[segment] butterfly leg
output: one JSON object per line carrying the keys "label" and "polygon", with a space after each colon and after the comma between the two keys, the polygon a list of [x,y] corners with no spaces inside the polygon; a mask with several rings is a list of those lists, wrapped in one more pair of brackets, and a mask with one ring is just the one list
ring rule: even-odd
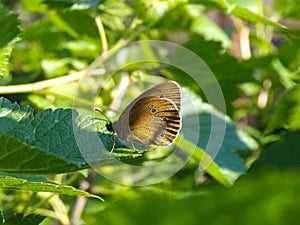
{"label": "butterfly leg", "polygon": [[132,141],[131,144],[131,145],[134,150],[136,150],[136,148],[133,143]]}
{"label": "butterfly leg", "polygon": [[110,152],[110,154],[112,154],[115,148],[116,138],[115,140],[115,135],[113,135],[113,143],[112,148]]}

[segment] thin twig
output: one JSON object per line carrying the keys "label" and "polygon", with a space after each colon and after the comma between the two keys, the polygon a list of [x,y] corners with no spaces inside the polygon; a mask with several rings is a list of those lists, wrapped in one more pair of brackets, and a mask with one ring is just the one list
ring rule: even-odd
{"label": "thin twig", "polygon": [[[73,212],[70,225],[73,225],[77,223],[80,219],[83,211],[85,207],[87,201],[87,197],[82,196],[78,196],[76,200],[76,201]],[[87,191],[89,189],[90,185],[88,181],[87,180],[83,180],[80,185],[80,190]]]}

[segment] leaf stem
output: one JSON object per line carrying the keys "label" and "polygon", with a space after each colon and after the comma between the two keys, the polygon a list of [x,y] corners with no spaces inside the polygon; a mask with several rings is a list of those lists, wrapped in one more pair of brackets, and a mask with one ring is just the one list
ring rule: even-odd
{"label": "leaf stem", "polygon": [[101,41],[102,41],[102,53],[101,55],[107,52],[108,50],[108,45],[106,36],[104,27],[100,17],[98,16],[96,16],[95,20],[97,25]]}

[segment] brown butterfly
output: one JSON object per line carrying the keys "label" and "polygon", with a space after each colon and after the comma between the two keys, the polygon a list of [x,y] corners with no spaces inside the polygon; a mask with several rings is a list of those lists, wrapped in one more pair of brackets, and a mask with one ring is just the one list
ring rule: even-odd
{"label": "brown butterfly", "polygon": [[120,139],[131,142],[139,142],[146,145],[166,146],[172,144],[176,137],[177,137],[181,127],[180,104],[181,106],[181,92],[180,87],[175,81],[166,81],[168,82],[161,83],[147,90],[130,103],[121,114],[118,120],[114,122],[108,122],[106,125],[108,131],[115,132]]}

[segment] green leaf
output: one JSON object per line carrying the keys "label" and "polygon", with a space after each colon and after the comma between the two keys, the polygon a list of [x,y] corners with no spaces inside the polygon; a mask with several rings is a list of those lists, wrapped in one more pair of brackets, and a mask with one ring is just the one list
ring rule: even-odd
{"label": "green leaf", "polygon": [[256,24],[259,23],[265,25],[269,25],[274,27],[284,32],[287,32],[287,28],[285,26],[275,22],[253,11],[253,7],[251,10],[247,8],[243,5],[240,3],[245,3],[238,0],[212,0],[208,1],[204,0],[193,0],[190,2],[194,3],[198,3],[210,7],[218,9],[224,12],[235,16],[245,20]]}
{"label": "green leaf", "polygon": [[[240,153],[249,154],[249,149],[254,149],[258,147],[256,141],[244,132],[238,129],[230,120],[226,115],[222,114],[210,105],[194,100],[199,120],[200,128],[191,125],[195,124],[194,117],[187,116],[183,118],[183,122],[190,124],[189,128],[189,134],[188,132],[184,140],[180,140],[176,141],[181,149],[186,152],[193,155],[196,160],[200,162],[200,166],[203,168],[213,177],[219,182],[226,186],[230,186],[234,184],[235,180],[240,176],[246,172],[245,160],[238,154]],[[213,149],[218,152],[216,156],[212,155],[213,151],[207,152],[205,150],[208,146],[209,140],[212,135],[216,143],[224,138],[219,149]],[[200,129],[200,134],[196,149],[194,153],[190,152],[194,150],[194,144],[189,141],[189,137],[199,132],[197,129]],[[224,137],[222,136],[222,129],[226,126]],[[218,131],[213,133],[211,129],[215,129]],[[210,122],[214,120],[214,125]],[[191,92],[188,96],[192,96]]]}
{"label": "green leaf", "polygon": [[76,1],[72,0],[53,0],[49,1],[47,0],[43,0],[43,4],[47,5],[49,9],[57,9],[55,10],[66,8],[64,9],[68,9],[71,8],[73,4],[75,4]]}
{"label": "green leaf", "polygon": [[45,73],[45,75],[47,78],[51,78],[64,75],[65,74],[71,70],[75,70],[78,71],[83,69],[88,66],[86,65],[87,64],[83,61],[71,58],[66,58],[66,57],[62,59],[53,58],[55,59],[48,59],[46,58],[42,60],[42,67]]}
{"label": "green leaf", "polygon": [[[40,20],[42,21],[38,21],[30,26],[28,26],[26,30],[25,29],[22,35],[23,41],[28,43],[28,45],[32,45],[38,42],[40,46],[39,47],[40,49],[44,49],[45,52],[59,52],[61,49],[66,40],[65,34],[62,31],[58,30],[56,26],[49,20]],[[41,58],[45,57],[45,53],[44,52],[40,53],[43,54]],[[24,48],[23,51],[24,53]]]}
{"label": "green leaf", "polygon": [[[232,101],[233,101],[240,97],[241,93],[238,85],[244,82],[250,82],[254,80],[250,73],[250,69],[241,64],[238,60],[227,54],[219,54],[222,48],[220,42],[207,41],[202,37],[198,35],[192,35],[190,41],[183,46],[192,51],[200,57],[208,66],[210,68],[217,79],[220,86],[225,99],[227,112],[230,116],[232,112]],[[207,97],[202,93],[198,86],[193,85],[194,82],[182,71],[172,67],[168,69],[168,74],[165,74],[168,78],[176,80],[184,86],[188,86],[197,92],[204,99]],[[192,64],[190,67],[188,61],[184,63],[186,63],[187,67],[192,68]],[[183,57],[179,57],[180,60],[184,60]],[[196,71],[196,72],[200,74],[200,71]],[[179,64],[182,62],[178,62]]]}
{"label": "green leaf", "polygon": [[295,19],[299,20],[300,16],[299,15],[300,5],[300,1],[298,0],[274,0],[274,9],[280,16],[284,18],[289,17],[295,18]]}
{"label": "green leaf", "polygon": [[98,42],[92,40],[86,39],[80,39],[82,40],[69,41],[64,43],[63,46],[66,49],[71,52],[73,56],[77,57],[96,58],[98,57],[100,50]]}
{"label": "green leaf", "polygon": [[18,18],[17,14],[16,14],[4,7],[0,4],[0,27],[1,25],[0,34],[0,49],[1,49],[6,46],[20,34],[20,30],[19,25],[20,27],[20,22]]}
{"label": "green leaf", "polygon": [[[54,85],[48,88],[47,91],[49,91],[49,94],[45,95],[41,95],[37,93],[28,95],[28,99],[36,109],[44,109],[51,108],[55,109],[60,108],[69,108],[72,104],[73,106],[73,97],[76,90],[73,88],[71,83],[63,83],[59,85]],[[63,96],[60,98],[56,96],[58,96]]]}
{"label": "green leaf", "polygon": [[10,66],[11,70],[14,75],[14,82],[19,83],[26,83],[36,81],[41,73],[41,62],[49,53],[53,58],[53,51],[62,51],[61,47],[61,43],[63,39],[63,34],[58,32],[54,27],[54,25],[50,23],[43,20],[30,25],[26,29],[22,34],[22,41],[19,42],[14,46],[14,50],[10,62]]}
{"label": "green leaf", "polygon": [[70,0],[44,0],[43,3],[47,5],[49,9],[56,10],[62,9],[81,10],[92,9],[96,9],[96,8],[101,0],[86,0],[82,1]]}
{"label": "green leaf", "polygon": [[4,85],[10,82],[11,80],[10,76],[9,75],[9,59],[11,54],[12,48],[11,44],[10,46],[9,44],[8,46],[1,49],[0,52],[0,85]]}
{"label": "green leaf", "polygon": [[84,11],[68,11],[64,12],[56,11],[49,13],[49,15],[50,19],[61,29],[68,33],[71,36],[75,38],[87,36],[98,40],[99,38],[98,28],[97,27],[94,18],[90,15],[92,14],[87,13]]}
{"label": "green leaf", "polygon": [[64,159],[60,159],[59,156],[52,155],[51,156],[52,152],[47,153],[43,148],[39,148],[25,144],[19,141],[15,138],[5,135],[1,135],[0,140],[3,144],[0,149],[0,160],[1,164],[0,167],[0,171],[10,172],[25,173],[62,173],[75,170],[80,169],[80,167],[76,165],[69,163]]}
{"label": "green leaf", "polygon": [[[86,161],[83,157],[79,149],[75,134],[80,136],[85,142],[85,146],[88,146],[89,156],[94,160],[103,160],[108,157],[98,151],[99,146],[97,140],[91,140],[91,138],[100,137],[103,142],[110,146],[106,148],[110,150],[114,141],[111,134],[97,133],[94,131],[88,131],[72,125],[73,120],[77,121],[77,112],[70,109],[45,110],[38,113],[34,116],[32,108],[27,106],[22,108],[16,103],[12,104],[6,98],[0,97],[0,141],[2,144],[0,147],[0,171],[6,172],[40,174],[52,173],[65,173],[71,171],[79,170],[89,167]],[[115,147],[116,151],[114,153],[117,158],[135,158],[142,155],[134,150],[124,149],[124,146],[116,139]],[[82,122],[78,124],[82,127]],[[97,158],[92,158],[96,155]]]}
{"label": "green leaf", "polygon": [[18,19],[17,14],[16,14],[4,7],[0,4],[0,28],[1,26],[0,33],[0,85],[2,85],[6,84],[10,82],[9,71],[9,61],[13,47],[15,44],[19,39],[20,30],[19,25],[20,27],[20,22]]}
{"label": "green leaf", "polygon": [[[107,160],[108,157],[104,155],[99,151],[94,151],[95,147],[93,146],[100,146],[100,145],[104,148],[109,152],[114,148],[112,155],[120,160],[128,160],[133,161],[137,158],[143,156],[143,153],[136,150],[137,149],[132,149],[127,146],[119,139],[113,134],[107,131],[106,126],[107,121],[98,121],[94,124],[93,119],[90,115],[84,115],[79,118],[78,123],[78,127],[84,127],[88,130],[93,131],[98,130],[97,134],[93,137],[87,133],[81,133],[78,141],[84,150],[89,152],[83,152],[85,159],[89,162],[94,162],[98,160]],[[101,141],[101,145],[99,142],[97,141]]]}
{"label": "green leaf", "polygon": [[103,23],[105,25],[114,31],[118,30],[121,31],[125,29],[126,29],[125,23],[125,19],[132,14],[132,9],[124,2],[120,0],[107,0],[102,2],[102,4],[99,4],[98,8],[99,12],[98,12]]}
{"label": "green leaf", "polygon": [[69,171],[78,170],[87,167],[86,163],[82,157],[73,134],[72,123],[72,110],[58,109],[54,111],[49,109],[38,113],[34,118],[33,111],[29,106],[21,108],[15,103],[13,104],[1,96],[0,101],[0,139],[2,144],[0,148],[0,170],[8,172],[29,173],[61,173]]}
{"label": "green leaf", "polygon": [[45,13],[47,12],[47,8],[46,4],[43,3],[44,0],[34,0],[36,1],[28,0],[22,0],[22,6],[24,10],[35,12],[41,13]]}
{"label": "green leaf", "polygon": [[277,171],[280,170],[294,170],[300,168],[300,150],[299,152],[300,141],[299,137],[300,135],[300,131],[299,130],[292,132],[284,132],[280,141],[269,145],[264,148],[259,159],[253,164],[251,171],[265,170],[269,169]]}
{"label": "green leaf", "polygon": [[0,212],[0,224],[2,225],[4,223],[4,219],[3,214],[1,209]]}
{"label": "green leaf", "polygon": [[[16,103],[12,104],[7,99],[1,98],[0,103],[1,108],[0,115],[0,124],[2,128],[0,131],[0,138],[2,145],[0,149],[0,168],[2,171],[20,173],[58,173],[81,169],[87,166],[85,161],[82,157],[75,139],[72,127],[72,110],[66,110],[60,109],[53,111],[49,109],[41,112],[34,116],[30,107],[20,108]],[[248,149],[257,147],[255,142],[248,136],[246,141],[240,137],[240,133],[227,117],[219,113],[208,105],[200,102],[197,97],[190,93],[189,96],[193,96],[197,108],[197,112],[201,126],[200,135],[197,145],[200,152],[205,149],[211,135],[211,123],[212,117],[222,125],[226,123],[226,129],[225,136],[217,156],[207,171],[209,173],[220,182],[227,186],[231,185],[246,170],[244,160],[236,154],[236,151],[247,151]],[[83,141],[84,146],[88,149],[88,156],[92,162],[94,160],[105,160],[108,158],[97,151],[98,142],[93,140],[88,131],[78,130]],[[116,140],[114,156],[125,159],[134,159],[142,155],[131,151],[127,151],[118,140]],[[184,121],[189,125],[188,129],[191,135],[187,134],[187,141],[193,133],[199,132],[192,126],[194,117],[184,116]],[[107,149],[111,149],[111,146],[114,141],[111,135],[98,133],[103,143],[108,146]],[[189,149],[189,144],[187,143],[181,146],[183,150]],[[206,169],[208,160],[204,160],[202,166]],[[84,126],[84,122],[79,122],[79,126]],[[195,157],[200,161],[202,155]],[[200,153],[205,156],[206,153]],[[90,120],[86,120],[88,124]]]}
{"label": "green leaf", "polygon": [[0,176],[0,188],[14,190],[30,191],[39,192],[50,192],[58,194],[72,195],[79,196],[91,197],[96,198],[102,200],[100,197],[81,190],[79,190],[71,186],[64,185],[60,185],[48,182],[36,182],[18,178],[6,176]]}
{"label": "green leaf", "polygon": [[23,213],[18,214],[14,215],[13,215],[6,219],[4,223],[1,223],[1,220],[0,223],[0,224],[7,225],[37,225],[41,223],[45,218],[45,216],[43,216],[34,214],[26,215],[25,217]]}
{"label": "green leaf", "polygon": [[[282,64],[287,67],[287,69],[291,70],[292,71],[298,71],[298,73],[299,73],[300,53],[299,51],[300,45],[299,39],[296,37],[297,38],[292,38],[288,40],[281,44],[279,49],[278,52],[278,57]],[[297,79],[297,76],[295,76],[294,79]]]}
{"label": "green leaf", "polygon": [[[119,203],[111,207],[104,209],[100,209],[84,216],[85,224],[101,224],[105,225],[112,224],[135,225],[143,224],[148,225],[184,225],[188,224],[193,225],[201,224],[224,225],[241,224],[245,225],[260,224],[278,225],[283,224],[297,224],[300,207],[298,199],[300,187],[299,170],[297,171],[266,173],[249,176],[240,179],[235,186],[229,189],[211,185],[203,186],[196,193],[190,190],[183,193],[169,193],[164,190],[160,192],[156,190],[142,189],[140,194],[124,192],[115,196]],[[94,209],[98,207],[94,204],[88,205],[88,208]],[[256,216],[259,211],[259,216]]]}
{"label": "green leaf", "polygon": [[[235,179],[236,178],[230,179],[232,177],[228,176],[228,178],[223,172],[221,168],[214,162],[213,158],[208,155],[204,150],[198,147],[196,147],[196,149],[194,144],[187,141],[182,138],[179,138],[180,142],[176,141],[175,142],[177,145],[179,147],[184,151],[190,154],[200,163],[200,167],[205,169],[205,171],[209,174],[216,180],[229,188],[233,183]],[[190,150],[194,150],[196,152],[191,152]],[[243,170],[244,172],[244,167]]]}
{"label": "green leaf", "polygon": [[292,80],[294,78],[297,72],[292,72],[287,69],[278,58],[274,58],[274,59],[271,66],[273,67],[273,68],[277,73],[279,77],[281,83],[287,90],[293,88],[296,84],[297,83]]}
{"label": "green leaf", "polygon": [[14,178],[27,180],[29,182],[35,182],[52,183],[50,182],[49,182],[45,176],[36,175],[28,174],[22,174],[14,173],[2,172],[1,174],[0,172],[0,177],[12,177]]}
{"label": "green leaf", "polygon": [[[53,108],[68,107],[71,103],[72,105],[71,101],[62,101],[61,99],[57,98],[49,98],[49,96],[44,96],[36,94],[31,94],[27,96],[28,100],[30,101],[32,106],[33,106],[37,109],[42,109],[44,110],[48,108]],[[57,92],[53,91],[53,93],[61,93],[65,94],[67,93],[61,92]],[[63,90],[71,90],[69,89],[64,89],[60,88]],[[52,89],[51,87],[50,91]]]}
{"label": "green leaf", "polygon": [[300,128],[300,85],[297,85],[296,87],[292,89],[287,92],[277,101],[275,110],[271,117],[265,130],[265,133],[269,133],[275,130],[283,128],[293,131],[294,131]]}
{"label": "green leaf", "polygon": [[[22,3],[28,5],[28,10],[36,11],[44,13],[48,15],[48,22],[55,24],[58,28],[52,29],[48,29],[48,32],[55,33],[56,29],[59,28],[60,31],[64,31],[69,35],[74,38],[84,37],[87,36],[94,39],[98,40],[99,38],[98,30],[95,22],[91,10],[73,10],[66,5],[62,7],[55,8],[55,10],[48,10],[49,5],[45,4],[51,2],[55,4],[58,3],[66,4],[66,2],[56,1],[55,2],[51,1],[44,2],[43,0],[39,1],[35,1],[33,5],[31,2],[26,0]],[[56,44],[55,42],[50,45]]]}

